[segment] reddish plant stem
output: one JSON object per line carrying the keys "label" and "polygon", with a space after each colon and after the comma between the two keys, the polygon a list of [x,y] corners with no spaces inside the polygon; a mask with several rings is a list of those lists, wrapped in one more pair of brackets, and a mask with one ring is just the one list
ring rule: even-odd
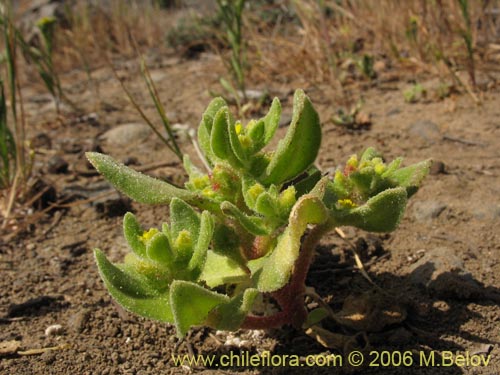
{"label": "reddish plant stem", "polygon": [[305,282],[307,274],[314,256],[314,250],[322,236],[331,229],[333,223],[328,222],[314,227],[304,240],[289,283],[279,290],[271,294],[283,310],[273,315],[261,317],[257,316],[247,316],[242,326],[243,328],[252,329],[261,329],[278,328],[286,324],[291,324],[297,328],[301,327],[307,317],[307,311],[305,310],[303,298],[305,291]]}

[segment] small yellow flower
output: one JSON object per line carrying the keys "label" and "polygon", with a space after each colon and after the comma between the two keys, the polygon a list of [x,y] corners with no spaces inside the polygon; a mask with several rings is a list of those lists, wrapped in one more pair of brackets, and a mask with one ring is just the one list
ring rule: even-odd
{"label": "small yellow flower", "polygon": [[159,230],[156,228],[151,228],[143,233],[139,238],[144,244],[147,244],[152,238],[152,237],[158,233],[159,233]]}
{"label": "small yellow flower", "polygon": [[176,251],[182,252],[191,248],[192,246],[192,240],[191,235],[189,231],[184,229],[180,231],[174,243],[174,247],[178,250]]}
{"label": "small yellow flower", "polygon": [[339,199],[337,203],[344,208],[354,208],[358,206],[350,199]]}

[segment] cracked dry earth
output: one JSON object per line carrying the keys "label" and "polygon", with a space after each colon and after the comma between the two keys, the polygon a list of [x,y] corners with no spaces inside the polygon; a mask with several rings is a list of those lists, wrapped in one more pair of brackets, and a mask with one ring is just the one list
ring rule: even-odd
{"label": "cracked dry earth", "polygon": [[[418,366],[417,361],[409,368],[395,366],[354,368],[347,366],[310,368],[311,373],[424,374],[500,374],[500,94],[495,87],[485,93],[481,107],[464,95],[412,104],[403,103],[402,84],[394,83],[394,88],[377,85],[364,91],[364,112],[371,114],[372,127],[353,132],[334,125],[330,120],[338,105],[329,86],[304,87],[322,118],[324,137],[318,163],[323,170],[330,170],[369,145],[376,147],[389,159],[403,155],[409,163],[432,157],[435,163],[421,190],[413,197],[400,227],[389,235],[373,235],[347,228],[343,230],[356,248],[375,287],[357,270],[350,246],[333,233],[322,241],[307,281],[343,320],[324,324],[331,331],[359,337],[368,359],[371,351],[412,352],[415,357],[435,351],[437,362],[445,351],[489,358],[488,366],[479,367],[457,363],[447,367]],[[121,230],[121,216],[127,209],[136,213],[145,226],[157,226],[169,215],[165,207],[145,207],[125,200],[90,169],[83,156],[83,151],[100,149],[144,172],[180,184],[185,177],[180,164],[142,123],[125,99],[111,73],[104,68],[92,72],[100,87],[100,106],[95,115],[95,95],[85,86],[85,73],[77,70],[62,76],[68,93],[84,110],[86,116],[77,116],[69,110],[57,120],[50,101],[37,86],[23,88],[30,135],[37,148],[35,175],[54,189],[52,198],[67,204],[32,222],[26,232],[13,238],[4,232],[0,252],[0,325],[0,374],[174,374],[185,373],[258,374],[303,373],[303,367],[259,367],[208,368],[204,366],[178,367],[171,360],[171,354],[188,354],[188,344],[176,340],[172,326],[148,321],[125,312],[112,302],[99,278],[91,250],[98,246],[116,262],[128,251]],[[201,113],[210,100],[208,89],[215,89],[223,68],[216,56],[203,53],[198,60],[184,61],[168,54],[149,57],[151,72],[173,122],[196,127]],[[306,355],[334,353],[309,336],[290,328],[266,332],[242,331],[230,334],[197,327],[190,333],[189,342],[195,354],[253,353],[295,354],[304,359]],[[126,83],[153,117],[154,111],[134,67],[136,61],[124,61],[119,72],[127,75]],[[290,116],[294,81],[269,89],[282,99],[285,118]],[[191,144],[182,141],[181,146],[195,158]],[[283,126],[277,135],[282,136],[286,130]]]}

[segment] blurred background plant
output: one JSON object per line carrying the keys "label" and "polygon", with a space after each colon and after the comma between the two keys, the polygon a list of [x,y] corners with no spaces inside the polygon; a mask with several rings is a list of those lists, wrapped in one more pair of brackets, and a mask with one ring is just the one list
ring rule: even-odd
{"label": "blurred background plant", "polygon": [[[206,59],[221,57],[223,62],[213,72],[213,81],[206,83],[207,93],[223,85],[229,103],[239,106],[240,114],[246,114],[245,100],[251,91],[262,94],[247,112],[258,112],[269,96],[265,94],[285,96],[286,89],[293,86],[317,91],[342,110],[337,113],[337,121],[345,129],[365,122],[355,110],[362,91],[374,86],[386,87],[394,82],[426,82],[432,78],[439,78],[438,88],[424,86],[429,93],[425,100],[446,99],[465,92],[478,104],[484,92],[497,83],[494,75],[498,70],[500,51],[499,0],[409,0],[402,2],[387,0],[203,0],[107,0],[55,1],[3,0],[0,21],[2,32],[2,80],[4,86],[0,148],[2,161],[1,182],[3,188],[14,187],[16,197],[21,196],[20,190],[29,175],[32,151],[26,141],[26,127],[22,112],[21,82],[41,82],[54,99],[56,109],[60,114],[63,103],[70,105],[70,111],[77,112],[62,84],[64,75],[82,68],[89,78],[81,84],[93,91],[96,113],[108,105],[101,101],[99,70],[109,68],[108,58],[114,63],[122,84],[136,71],[144,77],[153,104],[144,104],[131,85],[127,88],[136,101],[131,105],[146,114],[145,106],[152,107],[161,117],[161,135],[176,155],[180,154],[175,135],[159,98],[162,91],[146,73],[145,64],[158,70],[164,65],[163,58]],[[409,103],[423,96],[417,84],[406,91],[398,87]],[[145,57],[144,64],[127,64],[127,60],[136,59],[138,48]],[[175,106],[181,99],[168,97],[169,105]]]}

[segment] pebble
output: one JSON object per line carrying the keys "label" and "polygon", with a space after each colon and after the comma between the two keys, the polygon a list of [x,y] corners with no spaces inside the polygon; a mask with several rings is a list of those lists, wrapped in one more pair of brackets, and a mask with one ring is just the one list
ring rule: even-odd
{"label": "pebble", "polygon": [[45,336],[54,336],[59,335],[63,332],[63,328],[62,325],[58,324],[48,326],[45,330]]}
{"label": "pebble", "polygon": [[122,124],[114,127],[103,134],[100,138],[104,140],[108,145],[112,146],[121,147],[142,142],[144,141],[151,135],[152,131],[147,125],[139,123],[129,123],[127,124]]}
{"label": "pebble", "polygon": [[430,169],[430,173],[431,175],[446,174],[446,167],[444,163],[442,161],[434,160],[431,165]]}
{"label": "pebble", "polygon": [[68,169],[68,162],[60,156],[58,155],[54,155],[48,160],[47,167],[48,172],[52,174],[62,174],[67,173]]}
{"label": "pebble", "polygon": [[420,120],[411,124],[408,128],[408,133],[413,136],[419,138],[428,144],[433,144],[440,141],[442,137],[440,130],[437,124],[431,121],[427,120]]}
{"label": "pebble", "polygon": [[90,311],[86,309],[83,309],[78,311],[74,314],[69,317],[68,321],[68,325],[74,332],[79,333],[80,333],[84,330],[86,325],[89,320],[90,316]]}
{"label": "pebble", "polygon": [[474,207],[472,213],[474,217],[478,220],[486,220],[484,221],[496,220],[500,218],[500,204],[490,204],[492,205],[476,206]]}
{"label": "pebble", "polygon": [[434,219],[438,217],[447,207],[444,203],[432,200],[426,201],[416,201],[412,208],[412,213],[414,218],[418,221],[426,221]]}
{"label": "pebble", "polygon": [[461,258],[457,256],[453,248],[445,247],[438,247],[433,249],[427,250],[425,255],[406,269],[409,275],[409,280],[416,285],[424,286],[430,289],[440,298],[459,298],[466,299],[479,295],[481,289],[480,285],[464,267],[464,264]]}

